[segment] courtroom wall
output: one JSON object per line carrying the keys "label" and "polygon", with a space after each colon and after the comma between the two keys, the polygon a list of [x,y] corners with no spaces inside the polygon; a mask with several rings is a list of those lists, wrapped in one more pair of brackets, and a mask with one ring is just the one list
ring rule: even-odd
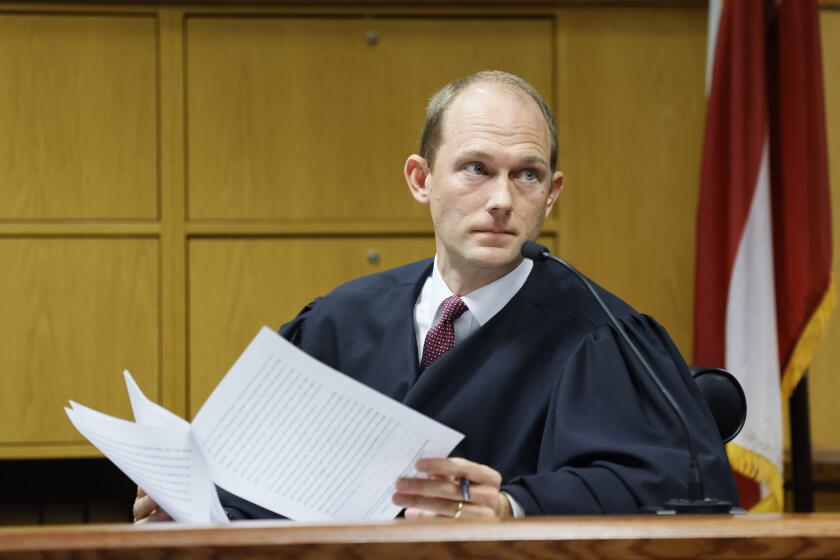
{"label": "courtroom wall", "polygon": [[[667,326],[685,355],[691,356],[695,218],[703,124],[706,10],[703,2],[521,6],[515,2],[484,5],[411,4],[339,5],[120,3],[0,4],[0,293],[5,295],[0,325],[0,458],[79,457],[96,455],[68,423],[61,408],[68,397],[115,415],[128,415],[119,372],[128,367],[150,395],[178,413],[191,417],[260,325],[279,326],[313,298],[345,280],[433,254],[433,231],[423,208],[413,203],[402,180],[402,162],[416,148],[425,99],[446,81],[472,71],[493,67],[518,73],[533,83],[554,104],[560,136],[560,163],[567,185],[542,239],[601,284]],[[833,328],[810,373],[815,444],[839,449],[836,364],[840,355],[840,327]],[[840,177],[840,72],[825,63],[832,177]],[[822,12],[825,60],[840,54],[840,12],[827,5]]]}

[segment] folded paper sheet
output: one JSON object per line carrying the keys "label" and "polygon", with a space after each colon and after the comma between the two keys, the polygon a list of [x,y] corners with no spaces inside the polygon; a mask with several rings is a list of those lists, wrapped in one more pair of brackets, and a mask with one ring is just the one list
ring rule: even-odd
{"label": "folded paper sheet", "polygon": [[121,420],[98,412],[71,401],[71,408],[65,408],[71,421],[80,432],[134,482],[141,487],[167,512],[177,521],[193,523],[223,523],[228,521],[220,504],[205,461],[193,440],[189,424],[182,420],[185,425],[174,426],[148,425]]}
{"label": "folded paper sheet", "polygon": [[[196,416],[192,425],[147,399],[126,372],[128,389],[137,424],[115,419],[75,404],[67,412],[77,429],[179,521],[218,522],[221,510],[214,492],[206,489],[214,483],[252,502],[290,518],[303,521],[376,520],[393,518],[401,509],[390,502],[397,477],[416,474],[414,462],[421,457],[447,457],[463,435],[351,379],[312,358],[265,326],[222,380]],[[176,472],[189,473],[185,479],[177,479]]]}

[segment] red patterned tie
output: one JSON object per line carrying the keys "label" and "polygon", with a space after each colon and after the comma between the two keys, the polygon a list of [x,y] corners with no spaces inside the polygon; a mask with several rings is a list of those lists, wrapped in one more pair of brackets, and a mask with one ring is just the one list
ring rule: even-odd
{"label": "red patterned tie", "polygon": [[443,301],[441,308],[441,316],[439,320],[428,332],[424,342],[421,370],[425,369],[448,351],[453,348],[455,344],[454,321],[460,317],[468,308],[458,296],[454,295]]}

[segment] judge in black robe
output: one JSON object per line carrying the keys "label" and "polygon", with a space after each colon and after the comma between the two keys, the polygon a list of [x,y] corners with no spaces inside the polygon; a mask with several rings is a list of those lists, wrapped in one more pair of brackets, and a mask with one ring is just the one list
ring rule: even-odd
{"label": "judge in black robe", "polygon": [[[522,288],[494,317],[421,373],[412,312],[424,282],[431,272],[431,259],[349,282],[306,307],[279,332],[310,355],[353,378],[466,435],[452,455],[492,467],[502,475],[502,488],[530,515],[634,513],[646,506],[661,506],[667,499],[687,496],[688,442],[673,410],[617,334],[602,310],[577,279],[558,265],[536,264]],[[708,495],[737,503],[737,491],[717,428],[684,362],[665,330],[651,318],[640,314],[613,295],[599,288],[599,293],[684,412],[696,443]],[[222,501],[231,517],[271,517],[269,512],[222,491]]]}

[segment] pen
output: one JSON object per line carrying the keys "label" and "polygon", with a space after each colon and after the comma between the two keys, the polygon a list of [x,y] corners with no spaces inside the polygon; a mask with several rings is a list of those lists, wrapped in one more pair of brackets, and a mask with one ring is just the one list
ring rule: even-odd
{"label": "pen", "polygon": [[465,503],[470,501],[470,485],[469,480],[465,477],[460,477],[459,482],[462,499]]}

